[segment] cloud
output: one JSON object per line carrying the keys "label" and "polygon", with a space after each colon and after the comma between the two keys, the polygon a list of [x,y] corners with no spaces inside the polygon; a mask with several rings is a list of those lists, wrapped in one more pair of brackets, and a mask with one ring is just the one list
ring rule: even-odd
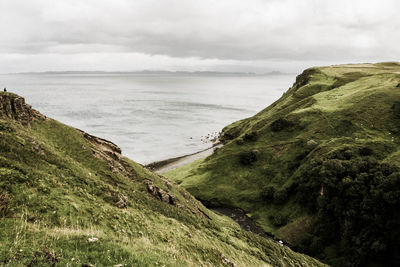
{"label": "cloud", "polygon": [[209,59],[230,65],[234,61],[244,63],[238,65],[259,64],[254,62],[290,61],[307,62],[313,61],[330,62],[399,60],[400,50],[400,37],[397,30],[400,25],[400,17],[397,13],[400,8],[400,2],[393,0],[348,1],[284,0],[251,0],[247,1],[231,0],[134,0],[57,0],[1,0],[0,7],[2,14],[0,18],[0,60],[15,55],[52,57],[69,55],[79,61],[79,57],[90,58],[89,54],[102,54],[101,58],[115,54],[137,55],[142,53],[150,63],[152,56],[163,56],[179,64],[185,62],[184,58],[190,58],[190,63],[200,65]]}

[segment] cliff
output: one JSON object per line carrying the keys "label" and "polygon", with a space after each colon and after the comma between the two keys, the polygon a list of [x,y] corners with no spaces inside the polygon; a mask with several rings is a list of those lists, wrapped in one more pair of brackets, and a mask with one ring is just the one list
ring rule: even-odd
{"label": "cliff", "polygon": [[21,97],[14,94],[10,93],[3,92],[0,96],[0,117],[5,118],[10,118],[15,120],[21,123],[26,126],[29,126],[32,121],[36,119],[44,119],[45,117],[37,111],[30,106],[26,104],[24,98]]}

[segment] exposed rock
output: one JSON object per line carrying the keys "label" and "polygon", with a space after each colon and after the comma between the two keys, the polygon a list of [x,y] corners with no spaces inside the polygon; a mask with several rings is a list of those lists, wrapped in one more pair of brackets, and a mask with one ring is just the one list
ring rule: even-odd
{"label": "exposed rock", "polygon": [[184,190],[183,195],[186,200],[189,200],[190,199],[190,195],[185,191]]}
{"label": "exposed rock", "polygon": [[92,242],[97,242],[99,239],[95,237],[92,237],[88,239],[88,242],[94,243]]}
{"label": "exposed rock", "polygon": [[181,204],[177,203],[176,202],[175,206],[180,209],[185,209],[185,206]]}
{"label": "exposed rock", "polygon": [[127,208],[128,198],[128,197],[124,195],[120,195],[119,197],[119,201],[116,204],[117,207],[122,209]]}
{"label": "exposed rock", "polygon": [[318,143],[315,141],[311,139],[311,141],[310,139],[307,143],[307,146],[311,148],[314,148],[318,146]]}
{"label": "exposed rock", "polygon": [[236,267],[236,264],[234,263],[223,255],[221,255],[222,263],[224,265],[230,266],[232,267]]}
{"label": "exposed rock", "polygon": [[93,143],[93,142],[101,146],[104,152],[115,159],[120,159],[121,153],[121,149],[115,144],[110,141],[91,135],[85,132],[78,129],[83,135],[84,137],[85,138]]}
{"label": "exposed rock", "polygon": [[172,184],[168,181],[165,181],[165,184],[169,190],[170,189],[172,188]]}
{"label": "exposed rock", "polygon": [[44,149],[42,147],[36,140],[32,140],[31,142],[33,150],[37,153],[41,155],[42,155],[46,154],[44,153]]}
{"label": "exposed rock", "polygon": [[111,171],[115,173],[121,172],[125,174],[129,174],[130,170],[129,166],[123,162],[121,153],[121,149],[116,145],[110,141],[91,135],[81,130],[77,129],[83,136],[86,139],[92,143],[92,152],[95,157],[106,161],[110,167]]}
{"label": "exposed rock", "polygon": [[155,197],[164,202],[170,204],[175,205],[175,197],[169,193],[162,189],[154,185],[152,181],[148,180],[145,181],[145,182],[147,186],[147,190]]}
{"label": "exposed rock", "polygon": [[309,83],[310,79],[311,79],[312,75],[318,72],[318,70],[314,68],[309,68],[311,69],[307,69],[302,73],[296,77],[296,81],[295,81],[294,85],[296,88],[297,89]]}
{"label": "exposed rock", "polygon": [[19,122],[25,126],[29,126],[32,121],[36,119],[45,119],[46,117],[35,110],[29,105],[25,104],[25,99],[19,96],[10,93],[2,92],[0,94],[0,117],[13,119]]}

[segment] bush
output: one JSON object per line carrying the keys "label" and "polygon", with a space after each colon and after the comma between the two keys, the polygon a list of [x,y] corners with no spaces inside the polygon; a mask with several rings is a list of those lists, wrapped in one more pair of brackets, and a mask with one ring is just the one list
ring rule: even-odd
{"label": "bush", "polygon": [[274,226],[279,227],[287,224],[287,216],[283,215],[278,213],[278,214],[271,215],[269,218]]}
{"label": "bush", "polygon": [[279,190],[278,190],[274,192],[273,199],[275,204],[282,204],[286,201],[288,196],[286,188],[284,188]]}
{"label": "bush", "polygon": [[367,147],[362,147],[364,148],[359,149],[359,155],[364,156],[369,156],[373,154],[373,150],[371,148]]}
{"label": "bush", "polygon": [[236,138],[236,144],[241,145],[245,144],[244,143],[243,139],[242,138],[238,138],[237,140]]}
{"label": "bush", "polygon": [[0,132],[14,132],[14,130],[8,123],[0,122]]}
{"label": "bush", "polygon": [[272,186],[267,186],[263,188],[261,192],[261,198],[264,200],[273,200],[275,192],[275,188]]}
{"label": "bush", "polygon": [[294,126],[294,123],[284,118],[280,118],[275,121],[271,123],[270,127],[273,132],[277,132],[290,128]]}
{"label": "bush", "polygon": [[244,135],[243,140],[248,141],[256,141],[258,139],[258,135],[257,132],[254,131],[250,133],[247,133]]}
{"label": "bush", "polygon": [[398,244],[400,233],[399,209],[400,205],[400,169],[394,165],[382,164],[374,157],[365,155],[372,153],[367,149],[361,149],[358,154],[349,149],[342,149],[331,153],[324,158],[310,162],[297,179],[296,184],[297,200],[311,209],[313,213],[318,214],[318,222],[315,226],[314,234],[317,238],[317,244],[310,245],[309,251],[316,253],[316,246],[320,247],[337,246],[336,257],[331,258],[333,265],[346,251],[343,266],[363,266],[369,262],[377,262],[381,266],[399,266],[400,260],[395,251],[399,248]]}
{"label": "bush", "polygon": [[239,154],[239,158],[240,162],[244,165],[250,165],[257,161],[259,152],[257,150],[253,150],[251,151],[243,152]]}

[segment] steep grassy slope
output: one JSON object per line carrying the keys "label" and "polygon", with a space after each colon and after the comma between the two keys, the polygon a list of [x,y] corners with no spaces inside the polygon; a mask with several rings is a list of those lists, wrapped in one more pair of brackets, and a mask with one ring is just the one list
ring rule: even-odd
{"label": "steep grassy slope", "polygon": [[121,156],[119,148],[111,142],[95,137],[45,117],[25,104],[23,98],[9,93],[0,93],[0,266],[115,266],[221,266],[322,266],[317,261],[307,256],[299,254],[250,233],[241,230],[238,225],[226,217],[218,216],[209,211],[184,190],[128,159]]}
{"label": "steep grassy slope", "polygon": [[309,68],[298,76],[293,86],[277,101],[253,117],[236,122],[223,129],[224,146],[209,157],[165,174],[169,178],[179,183],[199,199],[215,205],[226,205],[242,208],[267,231],[287,241],[295,247],[337,266],[356,265],[400,265],[399,253],[400,249],[400,152],[400,63],[380,63]]}

